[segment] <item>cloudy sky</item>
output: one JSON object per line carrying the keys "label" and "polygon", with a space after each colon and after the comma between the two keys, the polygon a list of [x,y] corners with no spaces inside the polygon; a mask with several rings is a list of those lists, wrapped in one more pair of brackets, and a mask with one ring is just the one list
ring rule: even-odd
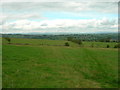
{"label": "cloudy sky", "polygon": [[0,28],[2,28],[0,31],[0,32],[5,33],[29,33],[33,32],[38,33],[85,33],[104,32],[117,32],[118,30],[118,3],[116,2],[8,2],[10,3],[7,2],[3,3],[2,2],[2,7],[0,8],[0,12],[2,12],[2,14],[0,16],[2,18],[0,22]]}

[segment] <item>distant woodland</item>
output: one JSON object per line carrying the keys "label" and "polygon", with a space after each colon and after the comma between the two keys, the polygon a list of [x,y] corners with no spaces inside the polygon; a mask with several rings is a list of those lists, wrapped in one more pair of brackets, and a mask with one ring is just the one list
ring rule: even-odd
{"label": "distant woodland", "polygon": [[42,39],[57,40],[66,40],[72,38],[79,40],[86,41],[93,41],[108,42],[119,42],[118,37],[118,33],[104,33],[100,34],[67,34],[63,35],[65,34],[59,35],[41,35],[43,34],[40,35],[36,34],[38,35],[34,35],[30,34],[32,35],[26,34],[2,34],[2,37],[17,38],[27,38],[38,39]]}

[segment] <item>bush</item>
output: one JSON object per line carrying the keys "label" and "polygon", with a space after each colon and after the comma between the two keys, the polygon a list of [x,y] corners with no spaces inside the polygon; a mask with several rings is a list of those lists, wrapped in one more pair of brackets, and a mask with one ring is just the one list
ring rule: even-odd
{"label": "bush", "polygon": [[4,38],[10,43],[11,41],[11,39],[7,37]]}
{"label": "bush", "polygon": [[111,46],[107,45],[107,49],[108,48]]}
{"label": "bush", "polygon": [[70,46],[68,42],[67,43],[66,41],[65,46]]}

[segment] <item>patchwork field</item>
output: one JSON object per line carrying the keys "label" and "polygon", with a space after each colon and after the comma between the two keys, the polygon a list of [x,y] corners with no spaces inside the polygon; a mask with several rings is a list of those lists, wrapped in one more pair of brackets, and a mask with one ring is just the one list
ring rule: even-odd
{"label": "patchwork field", "polygon": [[[3,40],[2,53],[2,82],[3,88],[99,88],[106,87],[104,88],[110,87],[108,88],[118,87],[118,49],[112,48],[106,48],[107,43],[108,44],[112,47],[117,43],[92,42],[83,42],[83,46],[80,46],[72,42],[65,41],[60,40],[50,40],[30,39],[18,39],[12,38],[11,43],[10,45],[6,40]],[[68,42],[71,46],[64,46],[64,42]],[[90,47],[92,43],[94,43],[94,48]]]}

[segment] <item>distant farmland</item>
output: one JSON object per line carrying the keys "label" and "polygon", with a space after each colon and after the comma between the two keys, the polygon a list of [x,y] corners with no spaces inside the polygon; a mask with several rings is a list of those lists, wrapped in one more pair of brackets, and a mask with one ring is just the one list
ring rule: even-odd
{"label": "distant farmland", "polygon": [[[3,88],[111,88],[118,87],[118,49],[113,47],[117,44],[117,42],[92,42],[84,41],[81,46],[73,42],[64,40],[55,40],[33,39],[15,38],[11,38],[11,40],[10,45],[3,37],[2,56],[2,66],[3,64],[2,70],[3,68],[2,77],[2,82]],[[68,42],[70,46],[65,46],[66,41],[67,42]],[[107,48],[107,45],[109,45],[109,48]]]}

